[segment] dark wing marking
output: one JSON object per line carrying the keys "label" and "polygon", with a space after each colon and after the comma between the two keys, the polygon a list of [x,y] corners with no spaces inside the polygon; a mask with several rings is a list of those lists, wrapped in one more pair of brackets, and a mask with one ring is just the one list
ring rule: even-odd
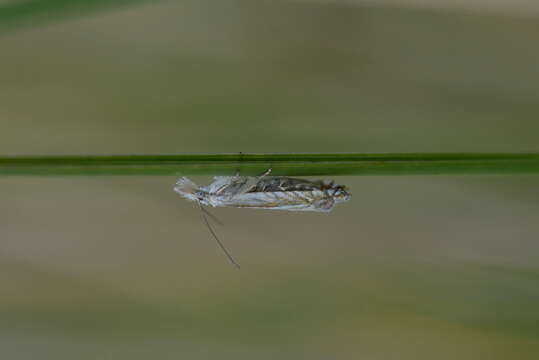
{"label": "dark wing marking", "polygon": [[303,191],[322,190],[328,186],[322,181],[313,181],[302,179],[283,177],[266,177],[257,182],[257,184],[248,192],[280,192],[299,191]]}

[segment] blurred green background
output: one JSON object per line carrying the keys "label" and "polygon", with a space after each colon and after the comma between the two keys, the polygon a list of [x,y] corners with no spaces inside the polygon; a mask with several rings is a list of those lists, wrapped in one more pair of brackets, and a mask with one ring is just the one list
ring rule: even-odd
{"label": "blurred green background", "polygon": [[[215,229],[243,267],[239,272],[227,262],[204,225],[198,209],[172,193],[173,177],[0,178],[0,355],[2,359],[175,359],[179,358],[290,359],[536,359],[539,352],[539,178],[531,176],[451,177],[340,177],[335,180],[350,187],[355,197],[329,214],[288,213],[219,208],[213,211],[226,225]],[[0,0],[0,154],[128,154],[270,152],[360,152],[539,151],[539,6],[532,1],[370,1],[135,1],[97,1],[104,7],[83,5],[56,11],[66,1],[32,1]],[[13,6],[27,4],[14,13]],[[205,184],[210,178],[195,178]]]}

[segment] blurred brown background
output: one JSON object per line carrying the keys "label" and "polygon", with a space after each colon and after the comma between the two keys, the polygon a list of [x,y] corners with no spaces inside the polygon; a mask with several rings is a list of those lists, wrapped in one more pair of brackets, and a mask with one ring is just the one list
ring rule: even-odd
{"label": "blurred brown background", "polygon": [[[215,229],[243,267],[239,272],[227,262],[204,225],[197,208],[172,193],[175,177],[0,178],[0,357],[7,359],[178,359],[239,358],[278,359],[535,359],[539,351],[539,223],[539,178],[531,176],[451,177],[342,177],[334,179],[351,187],[354,198],[328,214],[315,214],[226,209],[212,211],[227,225]],[[0,33],[0,154],[132,154],[254,152],[364,152],[539,151],[539,6],[533,1],[502,2],[480,1],[253,1],[161,1],[104,10],[56,21],[49,21]],[[210,178],[195,178],[205,184]]]}

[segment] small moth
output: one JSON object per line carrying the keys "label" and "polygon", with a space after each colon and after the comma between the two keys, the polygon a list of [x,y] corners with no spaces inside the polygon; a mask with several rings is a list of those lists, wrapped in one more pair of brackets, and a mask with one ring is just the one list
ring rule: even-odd
{"label": "small moth", "polygon": [[206,214],[215,219],[202,205],[216,207],[229,207],[300,211],[330,212],[337,203],[348,201],[352,197],[345,186],[335,184],[333,181],[312,181],[304,179],[285,177],[270,177],[271,168],[259,177],[233,176],[217,176],[212,183],[207,186],[199,186],[184,176],[177,181],[174,190],[181,196],[191,201],[197,202],[202,212],[203,218],[213,236],[223,251],[235,266],[240,267],[215,234],[206,218]]}

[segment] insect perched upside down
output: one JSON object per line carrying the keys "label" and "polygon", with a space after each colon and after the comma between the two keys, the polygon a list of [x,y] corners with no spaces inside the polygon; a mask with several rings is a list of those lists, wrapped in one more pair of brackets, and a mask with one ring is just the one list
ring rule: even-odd
{"label": "insect perched upside down", "polygon": [[214,177],[214,181],[208,186],[200,187],[187,178],[183,177],[178,180],[174,189],[178,194],[187,199],[198,203],[203,213],[203,218],[212,234],[232,263],[239,267],[221,243],[211,228],[205,215],[207,211],[201,206],[250,208],[299,211],[330,212],[337,203],[349,200],[351,195],[344,186],[338,185],[333,182],[317,181],[285,177],[268,177],[271,169],[259,177],[229,176],[222,176]]}

